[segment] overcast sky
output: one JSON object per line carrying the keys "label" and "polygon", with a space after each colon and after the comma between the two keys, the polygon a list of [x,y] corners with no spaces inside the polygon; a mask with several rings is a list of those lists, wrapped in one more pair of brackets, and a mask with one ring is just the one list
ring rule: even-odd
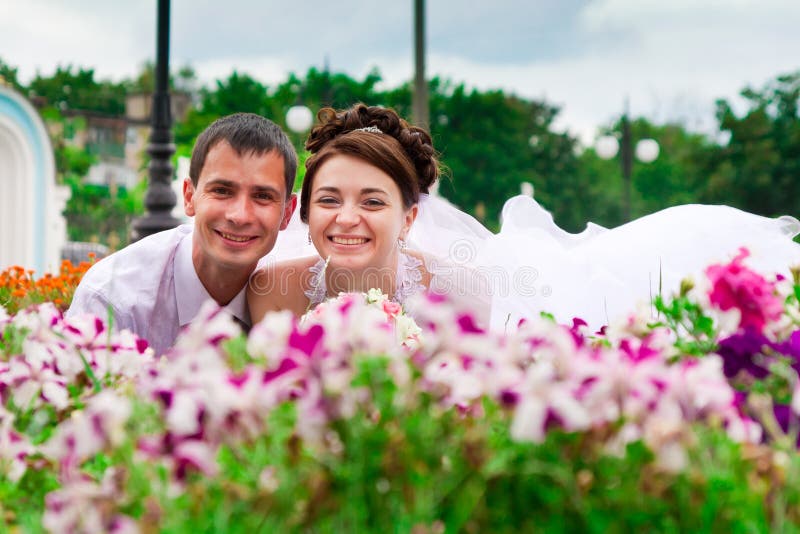
{"label": "overcast sky", "polygon": [[[504,88],[526,97],[541,98],[562,108],[556,125],[589,140],[600,125],[608,124],[620,114],[627,97],[633,115],[643,115],[655,121],[679,120],[692,129],[710,130],[715,98],[734,98],[745,85],[760,87],[776,75],[800,70],[800,0],[427,0],[428,76],[440,75],[476,88]],[[309,66],[322,67],[327,57],[330,68],[359,78],[377,66],[389,87],[412,78],[413,0],[225,0],[172,0],[172,66],[191,64],[205,83],[227,75],[235,68],[270,84],[284,80],[288,72],[304,73]],[[24,82],[38,71],[49,75],[58,63],[95,68],[99,78],[118,78],[135,75],[143,61],[155,57],[155,0],[0,0],[0,58],[19,69]]]}

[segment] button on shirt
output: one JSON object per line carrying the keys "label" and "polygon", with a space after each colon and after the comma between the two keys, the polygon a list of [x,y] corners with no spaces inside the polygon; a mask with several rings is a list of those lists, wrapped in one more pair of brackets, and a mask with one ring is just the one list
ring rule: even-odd
{"label": "button on shirt", "polygon": [[[179,332],[195,318],[202,305],[211,298],[197,275],[192,262],[192,225],[184,225],[149,236],[101,260],[87,271],[75,292],[67,317],[88,313],[105,319],[112,315],[112,327],[116,330],[128,329],[140,337],[146,339],[156,354],[162,354],[173,345]],[[245,288],[224,308],[241,324],[250,326],[250,319],[245,300]]]}

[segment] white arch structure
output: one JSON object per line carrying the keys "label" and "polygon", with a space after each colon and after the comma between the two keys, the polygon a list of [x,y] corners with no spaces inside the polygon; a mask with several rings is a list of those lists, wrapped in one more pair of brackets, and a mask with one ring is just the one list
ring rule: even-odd
{"label": "white arch structure", "polygon": [[45,127],[37,112],[25,98],[8,87],[0,86],[0,270],[16,264],[37,271],[37,275],[47,271],[56,271],[60,264],[61,251],[66,241],[66,225],[63,212],[69,193],[68,187],[56,185],[53,149]]}

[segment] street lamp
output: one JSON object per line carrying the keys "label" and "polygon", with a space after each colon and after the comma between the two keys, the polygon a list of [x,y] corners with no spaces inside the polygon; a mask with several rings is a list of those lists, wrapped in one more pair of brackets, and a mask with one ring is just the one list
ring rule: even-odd
{"label": "street lamp", "polygon": [[311,128],[313,121],[313,116],[311,111],[307,106],[301,105],[295,105],[290,107],[286,115],[286,124],[289,129],[297,134],[301,134],[307,131]]}
{"label": "street lamp", "polygon": [[168,89],[169,77],[169,44],[170,0],[157,0],[157,47],[155,71],[155,89],[153,95],[151,118],[151,133],[147,150],[151,157],[149,165],[149,181],[144,200],[146,214],[133,221],[131,236],[133,242],[155,233],[178,226],[181,222],[170,214],[176,203],[177,197],[171,186],[174,170],[170,160],[175,151],[171,129],[172,123],[170,97]]}
{"label": "street lamp", "polygon": [[530,182],[525,181],[520,183],[520,194],[526,196],[533,198],[534,196],[534,185]]}
{"label": "street lamp", "polygon": [[626,111],[621,118],[621,142],[613,135],[605,135],[598,138],[595,144],[595,151],[600,158],[608,160],[614,158],[619,151],[624,185],[624,217],[626,222],[631,220],[631,182],[633,157],[644,163],[649,163],[657,159],[660,149],[658,143],[653,139],[643,139],[638,141],[634,149],[632,145],[632,137],[626,104]]}

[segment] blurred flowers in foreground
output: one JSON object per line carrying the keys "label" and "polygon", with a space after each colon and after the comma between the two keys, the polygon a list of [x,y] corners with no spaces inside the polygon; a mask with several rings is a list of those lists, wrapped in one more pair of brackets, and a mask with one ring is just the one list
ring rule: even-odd
{"label": "blurred flowers in foreground", "polygon": [[545,316],[529,318],[510,335],[495,335],[478,327],[471,311],[456,308],[440,295],[425,295],[408,307],[417,311],[413,320],[379,293],[341,295],[298,320],[290,312],[268,314],[245,338],[232,318],[209,303],[167,354],[157,355],[128,332],[115,333],[99,319],[89,316],[66,320],[53,304],[35,305],[13,315],[0,310],[0,498],[7,523],[56,532],[111,532],[216,530],[223,531],[351,531],[480,532],[619,530],[783,530],[800,527],[800,458],[796,449],[800,404],[800,284],[782,277],[768,278],[747,269],[745,252],[728,264],[709,267],[709,280],[684,284],[679,296],[664,298],[600,332],[590,332],[580,318],[561,326]]}

